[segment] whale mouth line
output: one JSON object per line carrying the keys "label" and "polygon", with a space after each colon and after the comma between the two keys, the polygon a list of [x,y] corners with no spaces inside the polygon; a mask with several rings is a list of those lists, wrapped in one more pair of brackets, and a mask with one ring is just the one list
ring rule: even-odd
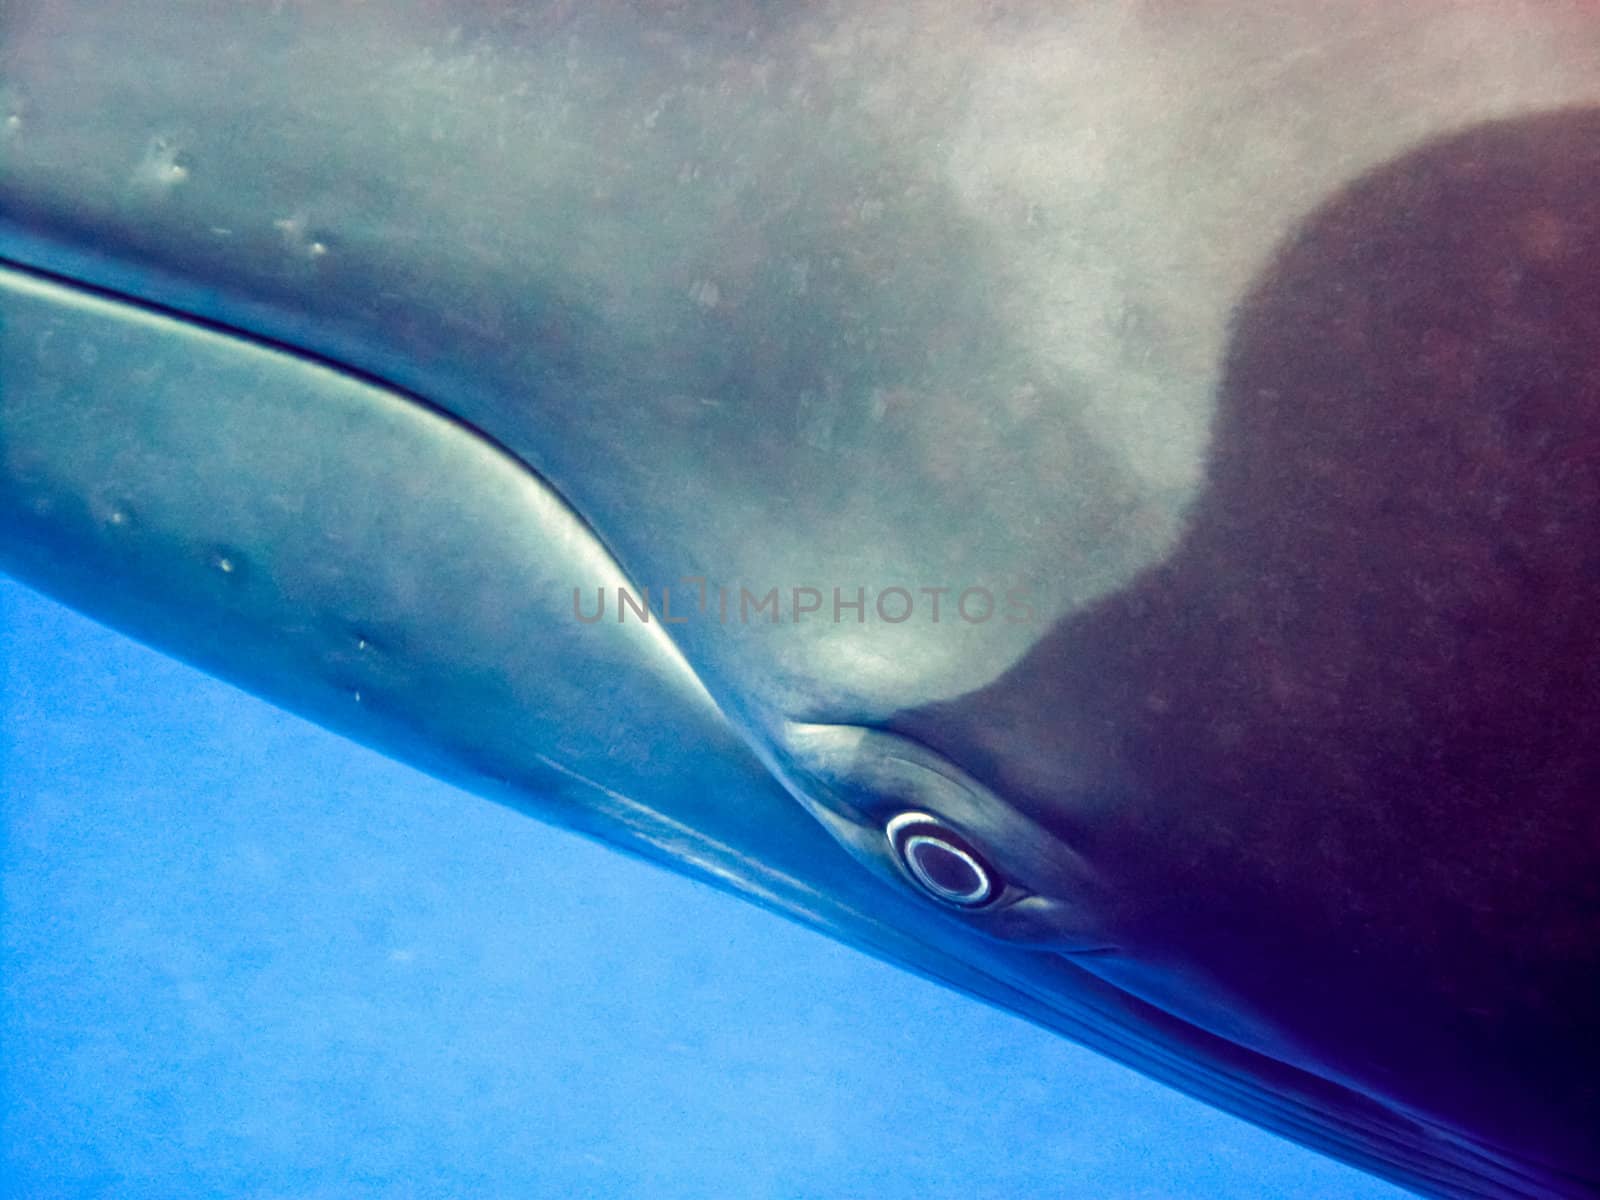
{"label": "whale mouth line", "polygon": [[1067,949],[1061,949],[1053,951],[1061,956],[1070,960],[1100,957],[1112,957],[1126,954],[1125,948],[1114,944],[1107,945]]}

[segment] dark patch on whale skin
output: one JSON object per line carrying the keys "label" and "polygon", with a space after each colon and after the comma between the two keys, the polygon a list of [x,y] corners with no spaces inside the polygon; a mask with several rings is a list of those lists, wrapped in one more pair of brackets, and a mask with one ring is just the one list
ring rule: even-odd
{"label": "dark patch on whale skin", "polygon": [[1600,110],[1572,109],[1495,122],[1430,144],[1363,176],[1317,209],[1288,240],[1235,313],[1205,486],[1174,554],[1119,593],[1058,623],[1011,672],[966,698],[901,714],[892,727],[942,751],[1088,857],[1120,896],[1105,928],[1137,978],[1159,978],[1157,1002],[1198,1023],[1225,1007],[1271,1031],[1269,1052],[1362,1091],[1498,1158],[1539,1162],[1573,1176],[1576,1195],[1600,1175],[1600,547]]}

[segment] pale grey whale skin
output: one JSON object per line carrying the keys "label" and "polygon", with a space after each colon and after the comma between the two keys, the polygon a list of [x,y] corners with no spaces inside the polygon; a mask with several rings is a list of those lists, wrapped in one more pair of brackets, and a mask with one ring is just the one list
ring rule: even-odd
{"label": "pale grey whale skin", "polygon": [[[0,516],[0,567],[97,617],[336,729],[509,803],[677,867],[1065,1033],[1197,1096],[1429,1195],[1469,1197],[1600,1196],[1600,846],[1595,534],[1600,500],[1600,15],[1584,4],[620,5],[188,6],[39,2],[0,13]],[[905,850],[919,830],[966,855],[993,887],[980,904],[943,903],[920,890]],[[658,619],[583,621],[574,596],[650,587]],[[725,619],[700,589],[782,594],[780,621]],[[831,608],[857,591],[910,597],[908,620]],[[951,607],[969,589],[1025,602],[978,621]],[[822,610],[796,620],[797,588],[816,591]]]}

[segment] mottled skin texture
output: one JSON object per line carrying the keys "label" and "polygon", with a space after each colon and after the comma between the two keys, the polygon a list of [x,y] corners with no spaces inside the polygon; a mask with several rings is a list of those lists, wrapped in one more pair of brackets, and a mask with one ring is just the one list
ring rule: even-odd
{"label": "mottled skin texture", "polygon": [[1600,1178],[1600,1052],[1593,1032],[1600,1007],[1600,536],[1600,111],[1581,110],[1489,125],[1407,155],[1341,190],[1295,232],[1235,315],[1206,485],[1173,556],[1091,610],[1062,622],[1005,678],[959,701],[903,714],[894,725],[951,756],[1085,855],[1115,892],[1102,929],[1122,955],[1085,962],[1204,1026],[1242,1017],[1262,1049],[1444,1125],[1592,1179]]}

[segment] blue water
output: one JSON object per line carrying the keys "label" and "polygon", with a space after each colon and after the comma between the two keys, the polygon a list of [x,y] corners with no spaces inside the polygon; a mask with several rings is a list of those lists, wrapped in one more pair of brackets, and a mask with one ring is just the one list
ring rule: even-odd
{"label": "blue water", "polygon": [[714,892],[461,793],[312,727],[101,628],[0,577],[0,984],[0,1193],[9,1198],[234,1196],[279,1200],[439,1197],[860,1198],[1371,1198],[1402,1193],[1175,1094],[1055,1037]]}

